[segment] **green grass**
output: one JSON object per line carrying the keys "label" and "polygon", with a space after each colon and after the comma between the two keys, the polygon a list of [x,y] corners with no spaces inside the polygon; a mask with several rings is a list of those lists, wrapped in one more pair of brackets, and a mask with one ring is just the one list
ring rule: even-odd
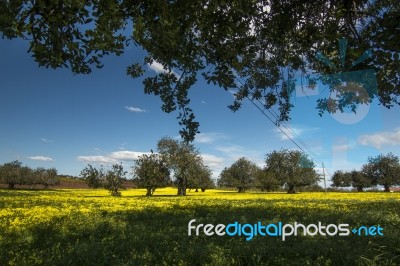
{"label": "green grass", "polygon": [[[128,190],[122,192],[122,197],[112,198],[103,190],[65,190],[32,191],[26,190],[0,190],[0,265],[396,265],[400,264],[400,193],[301,193],[293,195],[282,193],[250,193],[242,194],[226,191],[210,190],[203,193],[190,192],[187,197],[177,197],[175,189],[156,190],[154,198],[144,198],[145,190]],[[306,236],[289,237],[284,242],[280,238],[256,236],[250,241],[246,241],[245,237],[213,236],[188,236],[187,230],[188,222],[195,218],[197,223],[227,224],[237,221],[244,223],[268,222],[299,223],[308,224],[321,222],[325,224],[347,223],[351,226],[371,225],[379,225],[384,228],[384,236],[356,236],[352,234],[346,237]]]}

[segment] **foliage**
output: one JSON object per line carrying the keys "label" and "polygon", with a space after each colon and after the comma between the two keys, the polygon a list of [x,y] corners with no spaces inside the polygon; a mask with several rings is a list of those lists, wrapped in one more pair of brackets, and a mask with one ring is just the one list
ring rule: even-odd
{"label": "foliage", "polygon": [[205,165],[204,164],[202,160],[197,160],[197,162],[192,166],[191,173],[192,178],[188,184],[188,188],[190,189],[194,189],[197,193],[199,188],[203,193],[207,189],[215,188],[215,186],[214,182],[211,177],[212,173],[210,169]]}
{"label": "foliage", "polygon": [[144,154],[137,159],[133,168],[134,172],[134,177],[133,181],[137,184],[139,188],[147,188],[146,196],[152,196],[156,189],[156,188],[168,186],[171,182],[169,169],[164,162],[159,154],[152,153],[148,155]]}
{"label": "foliage", "polygon": [[[163,188],[157,190],[158,194],[150,198],[144,197],[146,189],[123,190],[122,197],[109,198],[107,190],[44,190],[40,191],[24,190],[0,190],[0,265],[196,265],[200,264],[211,265],[366,265],[366,261],[377,261],[367,265],[400,265],[399,253],[400,239],[398,207],[400,194],[396,193],[299,193],[295,194],[277,193],[240,193],[224,190],[208,190],[204,193],[187,192],[191,197],[177,197],[175,188]],[[244,236],[188,236],[188,222],[195,218],[198,223],[227,224],[237,221],[241,223],[273,222],[310,224],[320,222],[324,225],[331,224],[347,223],[351,226],[372,225],[379,225],[384,228],[384,236],[320,236],[292,236],[285,241],[272,237],[255,236],[251,241],[246,241]]]}
{"label": "foliage", "polygon": [[1,183],[8,184],[8,189],[14,189],[16,185],[27,185],[34,186],[38,184],[42,184],[46,190],[50,185],[51,186],[59,184],[59,179],[56,168],[47,169],[40,167],[33,169],[27,166],[22,166],[22,163],[18,161],[13,161],[0,166],[0,179]]}
{"label": "foliage", "polygon": [[371,179],[363,172],[354,170],[350,172],[344,172],[340,170],[336,171],[332,177],[333,186],[338,187],[349,187],[351,186],[358,189],[357,190],[358,192],[362,192],[365,188],[370,187],[372,186]]}
{"label": "foliage", "polygon": [[281,183],[277,177],[270,171],[266,169],[261,169],[256,173],[255,180],[255,186],[261,189],[261,191],[266,191],[268,192],[273,191],[280,187],[280,183]]}
{"label": "foliage", "polygon": [[57,171],[55,168],[47,169],[46,169],[42,167],[38,167],[33,171],[34,183],[37,184],[43,184],[46,189],[51,185],[55,185],[59,183],[59,180],[57,175]]}
{"label": "foliage", "polygon": [[222,171],[220,175],[219,185],[229,187],[236,187],[239,193],[244,192],[249,188],[254,186],[255,178],[259,170],[260,170],[258,166],[243,156],[236,161],[228,168],[225,167]]}
{"label": "foliage", "polygon": [[351,175],[347,174],[349,173],[343,172],[342,170],[339,170],[335,171],[332,177],[332,186],[337,187],[350,187],[351,185]]}
{"label": "foliage", "polygon": [[369,177],[373,185],[380,185],[384,186],[386,192],[390,192],[390,186],[395,185],[400,185],[400,165],[399,158],[392,153],[388,153],[386,156],[382,154],[375,157],[368,157],[368,163],[363,165],[362,172]]}
{"label": "foliage", "polygon": [[278,151],[274,151],[266,155],[266,170],[280,180],[281,185],[286,185],[288,188],[288,193],[295,193],[295,187],[306,186],[314,184],[319,180],[319,176],[314,169],[315,165],[307,156],[302,153],[298,151],[292,150],[285,150],[285,149]]}
{"label": "foliage", "polygon": [[[348,93],[342,94],[340,99],[319,99],[317,106],[321,113],[342,111],[344,107],[363,102],[367,103],[377,96],[384,106],[389,107],[399,103],[399,43],[400,29],[398,25],[400,8],[397,0],[367,1],[283,1],[279,0],[265,1],[158,1],[154,0],[90,1],[0,1],[0,30],[7,39],[20,38],[30,41],[29,51],[41,67],[69,67],[73,73],[90,73],[93,66],[102,67],[103,56],[110,54],[120,55],[128,45],[138,45],[148,53],[142,62],[135,62],[127,68],[127,74],[135,78],[144,74],[145,65],[157,62],[166,70],[153,76],[145,76],[143,83],[145,93],[159,96],[163,102],[162,110],[169,113],[178,109],[182,137],[187,141],[192,141],[199,127],[190,104],[189,91],[199,77],[226,90],[236,89],[235,99],[230,108],[234,111],[238,110],[245,99],[259,100],[267,108],[278,107],[280,113],[279,120],[288,120],[293,106],[290,100],[294,87],[292,80],[299,71],[306,86],[316,85],[312,74],[331,74],[333,69],[319,62],[317,52],[323,54],[336,65],[341,66],[340,71],[346,70],[366,49],[371,49],[374,54],[372,58],[351,69],[356,70],[369,68],[376,71],[379,91],[369,91],[365,98],[349,97]],[[345,60],[338,55],[337,38],[347,38],[349,49]],[[335,87],[330,87],[331,92],[335,92]]]}
{"label": "foliage", "polygon": [[122,185],[123,179],[126,174],[126,173],[123,168],[122,164],[113,164],[110,170],[107,171],[104,178],[104,188],[108,190],[111,194],[113,196],[119,196],[121,195],[120,191],[119,191]]}
{"label": "foliage", "polygon": [[80,174],[80,175],[86,182],[90,188],[94,188],[95,189],[101,187],[104,179],[104,170],[105,169],[101,168],[99,170],[88,164],[88,166],[83,169]]}
{"label": "foliage", "polygon": [[81,171],[81,177],[85,179],[88,184],[88,186],[94,188],[103,187],[109,191],[112,196],[120,196],[119,189],[122,187],[123,179],[126,174],[123,168],[122,164],[113,164],[109,170],[105,171],[102,167],[99,169],[93,168],[90,164]]}
{"label": "foliage", "polygon": [[14,189],[16,184],[22,183],[21,182],[21,174],[20,172],[22,167],[22,163],[16,160],[5,164],[1,166],[0,172],[1,174],[1,179],[2,183],[8,184],[8,188],[10,189]]}
{"label": "foliage", "polygon": [[158,151],[162,157],[166,164],[174,174],[175,181],[178,187],[178,195],[186,195],[186,190],[190,184],[196,182],[196,177],[202,170],[204,166],[203,165],[202,159],[197,149],[191,144],[187,142],[183,141],[179,141],[168,137],[165,137],[158,141],[157,146]]}

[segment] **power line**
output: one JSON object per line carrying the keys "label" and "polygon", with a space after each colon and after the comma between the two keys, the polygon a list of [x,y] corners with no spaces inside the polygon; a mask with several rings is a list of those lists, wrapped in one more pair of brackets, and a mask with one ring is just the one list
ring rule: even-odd
{"label": "power line", "polygon": [[[294,140],[275,122],[266,114],[264,110],[267,110],[270,114],[272,116],[277,120],[278,120],[277,114],[276,117],[269,109],[265,108],[264,104],[262,104],[258,99],[258,102],[263,106],[262,110],[252,99],[247,96],[245,97],[269,120],[278,128],[281,132],[305,154],[309,154],[311,158],[312,158],[316,161],[318,161],[313,155],[313,153],[309,147],[302,141],[298,135],[293,132],[293,131],[286,127],[286,125],[282,124],[289,133],[293,136],[298,139],[298,141],[309,151],[307,152]],[[236,80],[243,86],[243,84],[236,76]]]}
{"label": "power line", "polygon": [[[309,153],[311,157],[312,156],[315,160],[315,157],[312,155],[317,155],[317,153],[313,152],[309,147],[296,133],[286,126],[286,123],[283,121],[281,121],[280,124],[293,136],[302,144]],[[277,120],[279,119],[278,116],[274,110],[272,108],[271,110],[266,108],[264,104],[259,100],[257,100],[260,104],[264,106],[265,111],[266,110]],[[274,114],[272,114],[273,111]],[[271,111],[272,109],[272,112]]]}

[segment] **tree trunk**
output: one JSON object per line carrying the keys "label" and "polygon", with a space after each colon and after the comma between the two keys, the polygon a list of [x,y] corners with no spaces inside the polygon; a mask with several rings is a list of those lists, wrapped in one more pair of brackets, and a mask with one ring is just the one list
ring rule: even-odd
{"label": "tree trunk", "polygon": [[363,187],[357,187],[357,191],[359,192],[363,192]]}
{"label": "tree trunk", "polygon": [[238,190],[239,193],[244,193],[245,192],[245,188],[243,187],[239,187]]}
{"label": "tree trunk", "polygon": [[289,194],[293,194],[296,193],[295,190],[295,186],[293,185],[289,185],[289,188],[288,192]]}
{"label": "tree trunk", "polygon": [[9,189],[14,189],[15,188],[15,184],[13,183],[9,183],[8,186]]}
{"label": "tree trunk", "polygon": [[182,186],[179,186],[178,189],[178,194],[176,195],[181,196],[185,196],[186,194],[186,188]]}
{"label": "tree trunk", "polygon": [[384,185],[384,191],[386,192],[390,192],[390,186],[388,185]]}
{"label": "tree trunk", "polygon": [[203,188],[201,190],[202,192],[206,192],[204,191],[207,189]]}
{"label": "tree trunk", "polygon": [[151,188],[147,188],[147,191],[146,196],[148,197],[152,196],[151,190],[153,190]]}
{"label": "tree trunk", "polygon": [[198,188],[196,188],[195,192],[198,192]]}

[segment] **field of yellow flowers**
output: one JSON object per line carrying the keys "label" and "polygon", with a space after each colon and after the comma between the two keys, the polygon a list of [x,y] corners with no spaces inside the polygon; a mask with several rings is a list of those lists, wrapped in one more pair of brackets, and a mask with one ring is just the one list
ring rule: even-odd
{"label": "field of yellow flowers", "polygon": [[[360,193],[300,193],[296,194],[276,193],[240,193],[222,190],[208,190],[204,193],[191,191],[185,198],[176,196],[176,188],[157,189],[153,197],[145,197],[145,189],[131,189],[122,191],[122,197],[111,197],[106,190],[75,189],[43,190],[0,190],[0,265],[271,265],[400,265],[400,194],[372,192]],[[364,226],[381,226],[384,235],[356,235],[352,233],[347,236],[300,235],[288,237],[284,242],[280,237],[256,236],[249,241],[243,236],[208,236],[203,233],[188,236],[188,222],[196,218],[195,224],[227,224],[235,222],[254,224],[258,222],[317,224],[349,224],[350,228]]]}

